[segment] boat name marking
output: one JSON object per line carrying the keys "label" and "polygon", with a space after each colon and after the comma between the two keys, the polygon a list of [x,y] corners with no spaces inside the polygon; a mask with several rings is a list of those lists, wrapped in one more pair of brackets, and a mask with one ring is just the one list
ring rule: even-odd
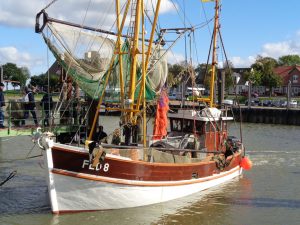
{"label": "boat name marking", "polygon": [[91,170],[96,171],[100,171],[101,169],[105,172],[108,172],[109,170],[109,165],[110,167],[109,163],[106,163],[103,165],[99,163],[98,163],[94,169],[92,166],[92,164],[90,164],[89,160],[83,160],[82,168],[86,168],[88,165],[88,169]]}

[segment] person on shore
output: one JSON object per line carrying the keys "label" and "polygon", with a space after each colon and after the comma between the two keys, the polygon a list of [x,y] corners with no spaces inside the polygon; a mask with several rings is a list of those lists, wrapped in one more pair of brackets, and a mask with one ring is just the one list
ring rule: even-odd
{"label": "person on shore", "polygon": [[34,120],[35,125],[37,126],[39,125],[38,123],[36,114],[35,109],[36,107],[35,102],[34,95],[36,92],[36,88],[34,87],[32,87],[32,90],[27,87],[26,86],[24,90],[25,94],[24,99],[23,99],[25,104],[24,105],[24,120],[22,121],[22,125],[25,125],[25,118],[26,120],[29,116],[29,112],[30,112]]}
{"label": "person on shore", "polygon": [[1,82],[0,85],[0,129],[1,129],[5,128],[4,123],[4,112],[3,108],[5,105],[4,91],[4,87],[5,87],[4,83]]}
{"label": "person on shore", "polygon": [[40,104],[42,107],[44,111],[45,115],[44,121],[43,123],[45,127],[49,126],[49,120],[52,108],[53,108],[53,101],[52,97],[50,93],[45,93],[42,98]]}

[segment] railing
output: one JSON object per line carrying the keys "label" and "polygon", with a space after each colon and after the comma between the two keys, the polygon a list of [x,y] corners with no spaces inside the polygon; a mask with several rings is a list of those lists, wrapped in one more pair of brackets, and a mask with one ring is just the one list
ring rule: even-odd
{"label": "railing", "polygon": [[[49,111],[49,106],[45,106],[41,101],[26,103],[19,100],[12,100],[5,102],[5,107],[2,107],[2,111],[4,114],[4,126],[7,127],[0,132],[0,136],[5,136],[6,134],[3,130],[7,131],[7,135],[11,135],[13,130],[17,130],[20,132],[26,130],[32,133],[37,127],[41,127],[43,131],[50,130],[57,134],[62,127],[72,127],[73,131],[79,129],[79,126],[85,126],[84,119],[86,112],[86,108],[85,103],[80,103],[75,101],[71,101],[63,103],[60,107],[56,107],[58,103],[53,101],[53,107],[51,107]],[[57,112],[53,112],[56,108]]]}

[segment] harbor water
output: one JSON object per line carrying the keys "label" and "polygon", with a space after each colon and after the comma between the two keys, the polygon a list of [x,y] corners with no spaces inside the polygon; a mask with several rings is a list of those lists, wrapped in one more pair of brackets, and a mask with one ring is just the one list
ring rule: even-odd
{"label": "harbor water", "polygon": [[[0,139],[0,184],[13,171],[17,171],[16,175],[0,187],[0,225],[13,224],[27,225],[61,224],[72,225],[83,224],[87,225],[96,224],[147,224],[184,224],[188,225],[195,224],[214,225],[218,224],[239,225],[259,225],[263,224],[294,225],[300,224],[300,126],[267,125],[263,124],[243,124],[243,140],[246,147],[246,152],[254,163],[252,170],[244,172],[242,176],[222,185],[206,191],[165,203],[135,208],[84,213],[57,215],[52,215],[48,195],[43,162],[41,157],[27,158],[41,154],[41,150],[33,145],[29,136]],[[102,121],[106,132],[111,132],[114,125],[118,123],[117,119],[112,116]],[[239,125],[232,123],[230,127],[230,133],[239,137]]]}

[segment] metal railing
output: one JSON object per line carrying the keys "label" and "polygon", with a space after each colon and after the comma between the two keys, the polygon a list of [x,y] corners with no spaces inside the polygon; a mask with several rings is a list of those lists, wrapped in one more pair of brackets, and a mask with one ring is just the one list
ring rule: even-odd
{"label": "metal railing", "polygon": [[86,113],[86,106],[76,101],[71,101],[61,104],[59,111],[55,112],[57,102],[53,102],[53,107],[46,106],[48,103],[44,103],[45,105],[40,101],[38,101],[27,103],[20,100],[10,100],[5,102],[5,106],[1,108],[4,115],[4,125],[7,130],[7,135],[10,135],[12,130],[15,129],[21,130],[30,129],[33,131],[38,127],[40,127],[44,130],[50,130],[55,133],[62,127],[74,127],[85,126],[85,122],[83,119]]}

